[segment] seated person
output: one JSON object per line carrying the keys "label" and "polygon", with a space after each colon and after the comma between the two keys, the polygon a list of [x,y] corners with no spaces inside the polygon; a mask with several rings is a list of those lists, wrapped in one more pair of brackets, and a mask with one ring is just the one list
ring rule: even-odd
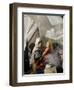
{"label": "seated person", "polygon": [[[47,69],[51,66],[51,70],[53,67],[56,67],[56,71],[51,72],[54,73],[52,72],[62,73],[63,72],[62,63],[62,61],[58,53],[58,51],[57,53],[55,49],[54,51],[52,40],[51,39],[47,42],[45,51],[44,51],[42,56],[43,56],[46,64],[45,69]],[[47,68],[48,64],[50,66]],[[45,71],[47,70],[43,70]],[[49,70],[50,72],[50,69]],[[55,69],[54,68],[54,70],[55,70]]]}

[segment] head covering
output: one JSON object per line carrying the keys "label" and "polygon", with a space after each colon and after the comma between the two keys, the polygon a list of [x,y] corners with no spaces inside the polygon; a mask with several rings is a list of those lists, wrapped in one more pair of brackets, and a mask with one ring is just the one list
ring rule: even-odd
{"label": "head covering", "polygon": [[35,45],[39,45],[38,44],[41,40],[39,36],[37,39],[36,37]]}

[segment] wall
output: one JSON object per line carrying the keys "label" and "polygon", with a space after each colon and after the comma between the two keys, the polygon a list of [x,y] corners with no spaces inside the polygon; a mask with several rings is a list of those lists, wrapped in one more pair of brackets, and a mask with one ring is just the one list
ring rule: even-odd
{"label": "wall", "polygon": [[[73,90],[74,86],[74,81],[73,79],[73,83],[69,84],[65,84],[51,85],[37,86],[32,86],[26,87],[28,86],[24,87],[13,87],[9,86],[8,81],[9,83],[9,3],[10,3],[14,2],[14,0],[0,0],[0,90],[35,90],[33,89],[40,90],[38,89],[47,90],[60,90],[58,89],[63,90],[65,89],[66,90],[70,89],[68,90]],[[49,4],[64,5],[71,5],[73,6],[73,10],[74,10],[74,0],[15,0],[15,3],[16,2],[33,3],[40,3]],[[73,11],[73,16],[74,16],[74,12]],[[74,19],[73,17],[73,22],[74,20]],[[73,63],[74,65],[74,62]],[[74,66],[73,67],[74,69]]]}

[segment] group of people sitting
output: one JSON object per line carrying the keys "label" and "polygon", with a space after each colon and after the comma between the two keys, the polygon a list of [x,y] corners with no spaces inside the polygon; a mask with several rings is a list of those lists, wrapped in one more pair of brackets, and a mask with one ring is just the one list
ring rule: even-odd
{"label": "group of people sitting", "polygon": [[57,43],[56,42],[52,42],[52,41],[50,38],[46,43],[44,48],[43,43],[41,39],[40,38],[39,36],[38,39],[37,37],[34,45],[32,45],[31,54],[29,58],[30,64],[30,74],[41,74],[45,73],[43,74],[48,73],[63,73],[63,57],[62,59],[63,51],[63,47]]}

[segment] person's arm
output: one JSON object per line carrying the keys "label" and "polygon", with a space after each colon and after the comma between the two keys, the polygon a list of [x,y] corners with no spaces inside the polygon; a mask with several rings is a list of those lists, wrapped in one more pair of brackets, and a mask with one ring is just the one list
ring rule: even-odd
{"label": "person's arm", "polygon": [[44,51],[42,56],[46,55],[49,49],[50,48],[46,48],[45,51]]}
{"label": "person's arm", "polygon": [[35,74],[36,72],[36,65],[35,61],[32,65],[32,74]]}

